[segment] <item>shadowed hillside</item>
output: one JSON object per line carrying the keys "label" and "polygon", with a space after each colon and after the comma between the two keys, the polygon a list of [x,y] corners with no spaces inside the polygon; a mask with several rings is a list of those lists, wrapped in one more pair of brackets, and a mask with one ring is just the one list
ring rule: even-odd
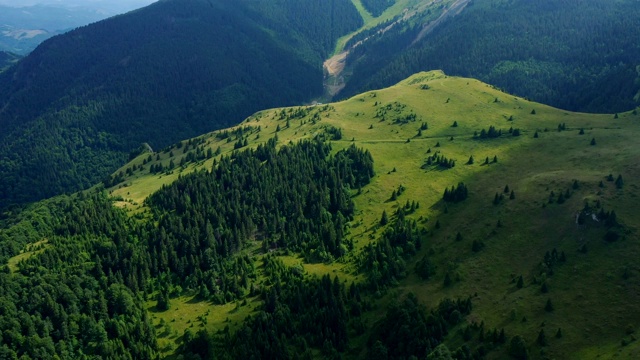
{"label": "shadowed hillside", "polygon": [[0,207],[11,203],[29,201],[89,186],[122,164],[140,143],[147,142],[154,148],[163,147],[174,141],[233,124],[259,109],[305,102],[322,92],[322,60],[331,50],[339,36],[358,27],[362,20],[349,0],[339,0],[329,3],[317,0],[264,2],[242,1],[169,0],[156,3],[146,8],[90,25],[48,40],[15,67],[0,76],[0,188]]}
{"label": "shadowed hillside", "polygon": [[[458,15],[450,17],[432,30],[432,22],[423,20],[424,15],[420,15],[380,35],[374,36],[351,52],[347,60],[347,69],[352,73],[341,96],[350,96],[362,91],[391,85],[420,70],[441,69],[452,75],[475,77],[512,93],[567,110],[594,112],[626,111],[638,105],[640,47],[637,40],[640,36],[640,28],[634,24],[640,22],[640,6],[636,0],[611,1],[605,0],[563,1],[550,0],[532,1],[475,0],[468,3]],[[467,2],[457,1],[450,8]],[[425,30],[431,31],[423,37]]]}

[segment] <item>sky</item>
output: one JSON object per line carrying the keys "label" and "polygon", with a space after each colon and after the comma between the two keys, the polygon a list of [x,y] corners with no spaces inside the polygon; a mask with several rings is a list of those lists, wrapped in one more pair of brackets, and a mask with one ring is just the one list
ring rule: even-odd
{"label": "sky", "polygon": [[99,9],[103,9],[112,13],[120,13],[125,12],[146,6],[156,1],[157,0],[0,0],[0,5],[15,7],[24,7],[38,5],[45,5],[65,7],[81,7]]}

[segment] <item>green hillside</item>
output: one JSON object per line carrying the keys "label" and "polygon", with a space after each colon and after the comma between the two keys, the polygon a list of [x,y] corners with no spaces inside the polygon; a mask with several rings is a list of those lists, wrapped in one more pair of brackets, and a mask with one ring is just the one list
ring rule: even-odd
{"label": "green hillside", "polygon": [[332,51],[337,38],[358,28],[363,22],[350,0],[328,2],[312,0],[242,1],[169,0],[155,3],[148,7],[77,29],[46,41],[16,66],[0,75],[0,190],[0,208],[86,188],[97,182],[127,161],[128,155],[143,142],[160,149],[175,141],[236,124],[255,111],[265,108],[303,103],[322,93],[322,61]]}
{"label": "green hillside", "polygon": [[[7,354],[67,353],[146,358],[158,353],[164,356],[243,358],[321,358],[341,356],[345,358],[422,358],[450,353],[456,359],[534,358],[581,359],[637,357],[640,350],[635,340],[640,318],[637,302],[638,252],[638,149],[635,142],[640,126],[637,111],[603,115],[567,112],[510,95],[477,80],[449,76],[437,71],[417,74],[388,89],[367,92],[338,103],[258,111],[238,126],[177,143],[160,151],[141,154],[95,188],[73,196],[54,198],[2,219],[2,257],[11,265],[0,276],[7,290],[1,297],[17,305],[2,313],[3,333],[14,334],[3,349]],[[54,324],[80,330],[45,333],[47,318],[32,317],[35,335],[10,324],[25,311],[42,314],[55,310]],[[76,300],[64,289],[85,286],[93,288]],[[104,305],[103,312],[75,306],[80,301]],[[102,335],[104,346],[95,346],[95,337],[81,335],[90,330]],[[49,289],[51,301],[33,301],[42,289]],[[36,335],[41,344],[25,347]],[[156,335],[142,338],[138,333],[150,331]],[[138,318],[141,328],[131,327]]]}
{"label": "green hillside", "polygon": [[[549,0],[531,1],[477,0],[469,2],[462,0],[447,2],[428,8],[384,33],[373,36],[352,51],[347,59],[347,73],[351,73],[341,96],[352,96],[363,91],[391,85],[416,72],[437,68],[453,75],[478,78],[511,93],[567,110],[590,112],[618,112],[630,110],[638,104],[637,94],[640,89],[637,69],[640,52],[637,41],[639,28],[633,25],[640,19],[640,7],[636,1],[625,0],[621,1],[591,0],[578,2]],[[431,15],[447,10],[456,15],[438,23]]]}
{"label": "green hillside", "polygon": [[4,71],[7,68],[11,65],[15,63],[20,57],[14,54],[8,52],[2,51],[0,51],[0,72]]}

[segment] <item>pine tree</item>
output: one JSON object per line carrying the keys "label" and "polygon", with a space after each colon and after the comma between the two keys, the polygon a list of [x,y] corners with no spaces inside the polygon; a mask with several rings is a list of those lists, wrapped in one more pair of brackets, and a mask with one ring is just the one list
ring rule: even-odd
{"label": "pine tree", "polygon": [[621,189],[623,189],[622,188],[624,184],[623,180],[621,175],[619,175],[616,180],[615,182],[616,188]]}
{"label": "pine tree", "polygon": [[535,138],[539,138],[539,135],[537,130],[536,130],[533,137]]}
{"label": "pine tree", "polygon": [[511,339],[509,347],[509,354],[517,359],[526,359],[529,357],[525,341],[520,335],[516,335]]}
{"label": "pine tree", "polygon": [[512,190],[510,194],[510,195],[509,199],[511,200],[515,199],[515,194],[513,190]]}
{"label": "pine tree", "polygon": [[524,276],[520,275],[517,282],[516,286],[519,290],[520,289],[523,287],[524,283],[523,277]]}
{"label": "pine tree", "polygon": [[506,185],[505,186],[503,192],[505,193],[509,193],[510,191],[508,184]]}
{"label": "pine tree", "polygon": [[474,163],[474,159],[473,156],[470,156],[470,157],[467,163],[468,165],[472,165]]}
{"label": "pine tree", "polygon": [[550,297],[547,301],[544,309],[548,312],[552,312],[554,309],[553,305],[550,299]]}
{"label": "pine tree", "polygon": [[579,135],[584,135],[585,134],[584,129],[585,128],[581,128],[579,132]]}
{"label": "pine tree", "polygon": [[444,279],[443,284],[444,287],[450,287],[453,281],[449,272],[447,272]]}
{"label": "pine tree", "polygon": [[383,210],[383,212],[380,221],[380,225],[384,226],[385,225],[387,224],[389,220],[386,211],[387,210]]}
{"label": "pine tree", "polygon": [[590,141],[590,145],[594,146],[596,145],[596,141],[595,138],[592,138],[591,143]]}
{"label": "pine tree", "polygon": [[557,333],[556,331],[555,337],[559,339],[560,337],[561,339],[563,335],[562,334],[561,328],[558,328]]}
{"label": "pine tree", "polygon": [[542,293],[548,293],[548,287],[546,281],[542,283],[541,290]]}
{"label": "pine tree", "polygon": [[537,340],[538,345],[542,346],[546,346],[548,345],[546,337],[544,331],[544,329],[541,329],[538,335]]}

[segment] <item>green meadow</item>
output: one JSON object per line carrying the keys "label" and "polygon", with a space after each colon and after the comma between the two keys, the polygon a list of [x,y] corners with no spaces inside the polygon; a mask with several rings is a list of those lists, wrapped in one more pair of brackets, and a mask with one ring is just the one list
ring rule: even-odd
{"label": "green meadow", "polygon": [[[308,275],[332,274],[347,282],[362,281],[354,262],[363,248],[377,239],[385,228],[379,224],[383,211],[392,216],[398,208],[415,201],[420,205],[409,217],[417,220],[427,233],[421,251],[408,262],[408,276],[375,300],[376,307],[363,317],[370,328],[384,315],[387,306],[411,291],[429,309],[445,298],[472,297],[473,309],[465,323],[484,323],[485,329],[504,329],[508,340],[518,334],[525,340],[531,358],[582,359],[640,357],[640,348],[635,340],[640,329],[640,282],[639,204],[640,152],[640,117],[636,111],[617,114],[573,113],[512,96],[478,80],[448,76],[438,70],[415,75],[390,88],[363,93],[342,102],[304,107],[269,109],[255,114],[234,128],[203,135],[155,153],[143,153],[121,169],[125,181],[108,189],[118,205],[142,219],[147,211],[143,201],[156,190],[193,171],[209,170],[219,157],[259,145],[276,136],[280,145],[326,135],[330,129],[341,129],[341,139],[331,141],[334,152],[354,144],[372,152],[376,174],[370,184],[353,193],[357,214],[347,227],[355,249],[333,263],[307,264],[296,253],[278,252],[285,265],[302,267]],[[147,307],[157,326],[160,346],[165,356],[174,352],[185,329],[192,327],[216,331],[236,325],[262,305],[258,297],[223,305],[195,301],[192,295],[172,299],[169,311],[157,312],[153,301]],[[463,182],[468,189],[468,198],[457,203],[443,202],[443,191]],[[428,255],[437,270],[429,280],[422,280],[413,270],[417,261]],[[617,214],[616,239],[604,240],[610,230],[598,214],[601,210]],[[452,350],[463,344],[463,323],[449,333],[445,344]],[[545,264],[545,253],[554,251],[567,259],[554,265],[551,272]],[[509,342],[488,353],[489,359],[507,358]],[[450,168],[428,162],[434,154],[456,163]],[[351,341],[353,347],[366,344],[367,333]],[[540,346],[536,339],[543,328],[548,345]],[[496,137],[481,137],[492,127],[502,134]],[[151,174],[149,168],[162,164],[163,171]],[[256,259],[263,256],[258,249],[251,250]],[[445,275],[449,275],[453,282],[444,287]],[[214,154],[196,159],[196,152]],[[544,309],[549,299],[554,309]],[[364,355],[349,351],[349,357]],[[246,146],[235,145],[246,138]],[[562,337],[554,337],[560,327]]]}

